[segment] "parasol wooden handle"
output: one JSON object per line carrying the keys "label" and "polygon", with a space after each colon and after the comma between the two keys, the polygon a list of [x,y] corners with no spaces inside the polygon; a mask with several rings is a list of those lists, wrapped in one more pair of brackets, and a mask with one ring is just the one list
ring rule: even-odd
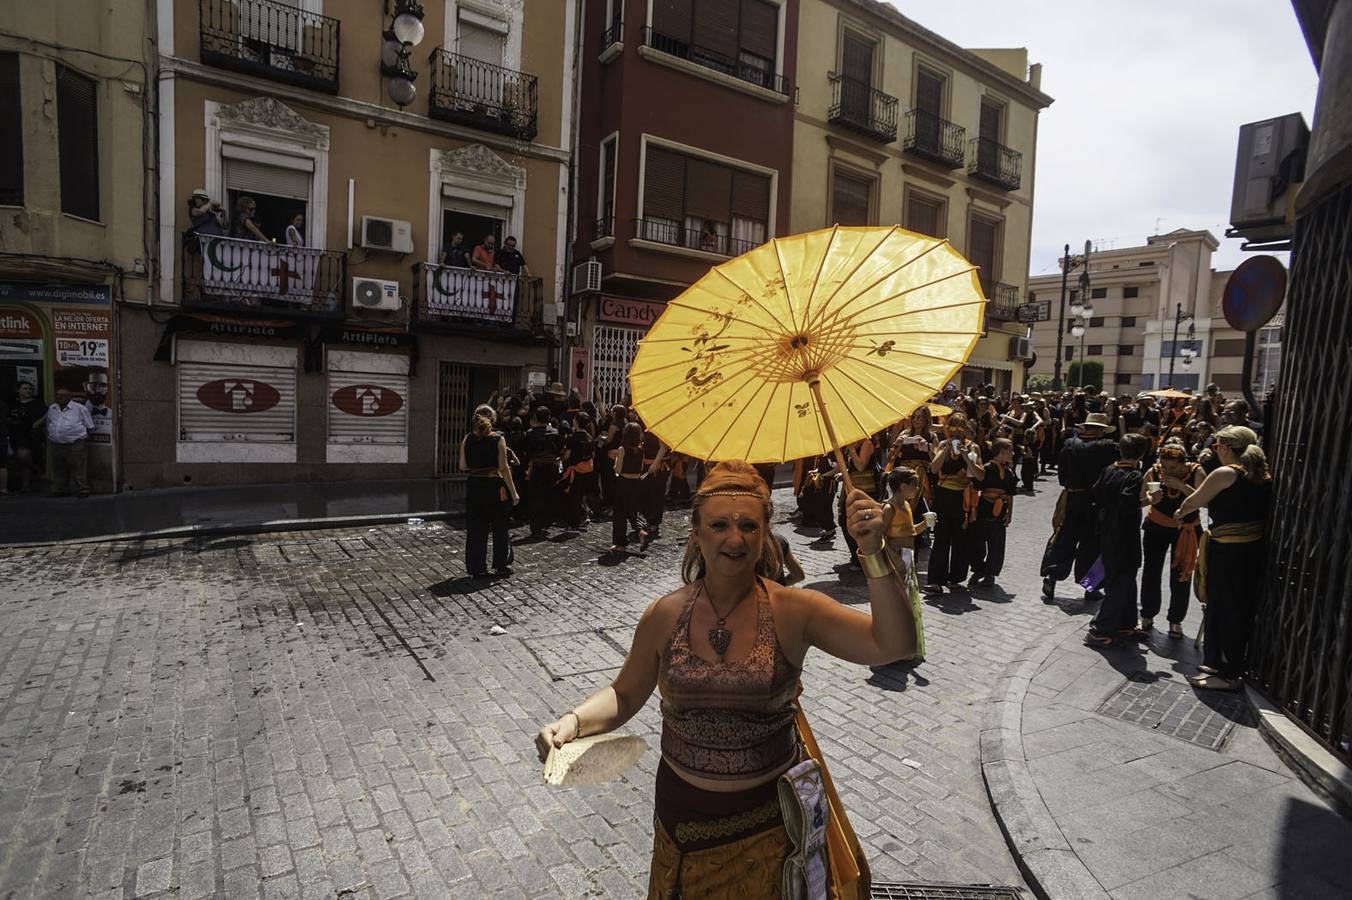
{"label": "parasol wooden handle", "polygon": [[855,489],[849,475],[849,470],[841,450],[840,444],[826,409],[821,392],[819,379],[814,378],[808,382],[809,387],[812,392],[823,421],[825,425],[830,443],[844,482],[846,496]]}

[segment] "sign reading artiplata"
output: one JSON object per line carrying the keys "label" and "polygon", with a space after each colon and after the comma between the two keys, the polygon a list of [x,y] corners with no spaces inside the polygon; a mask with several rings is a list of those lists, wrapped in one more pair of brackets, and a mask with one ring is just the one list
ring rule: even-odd
{"label": "sign reading artiplata", "polygon": [[598,316],[600,321],[647,327],[652,325],[666,308],[664,303],[603,296],[600,301]]}

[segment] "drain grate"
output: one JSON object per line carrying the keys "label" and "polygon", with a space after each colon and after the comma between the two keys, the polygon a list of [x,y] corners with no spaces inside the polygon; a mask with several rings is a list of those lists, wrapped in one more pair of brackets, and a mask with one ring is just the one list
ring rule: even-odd
{"label": "drain grate", "polygon": [[590,630],[528,639],[521,641],[554,681],[573,676],[617,669],[622,665],[626,651],[616,643],[614,639],[600,630]]}
{"label": "drain grate", "polygon": [[1210,691],[1204,693],[1196,691],[1187,683],[1158,677],[1149,672],[1133,672],[1126,683],[1098,708],[1100,714],[1131,723],[1213,750],[1220,750],[1236,724],[1253,725],[1252,714],[1242,694]]}
{"label": "drain grate", "polygon": [[871,900],[1021,900],[1026,896],[1022,888],[1009,886],[982,884],[931,883],[876,883],[872,885]]}

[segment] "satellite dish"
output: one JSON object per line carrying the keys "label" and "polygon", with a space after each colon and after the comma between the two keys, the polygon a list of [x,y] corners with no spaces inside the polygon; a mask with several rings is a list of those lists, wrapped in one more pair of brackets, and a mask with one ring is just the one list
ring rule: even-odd
{"label": "satellite dish", "polygon": [[1288,271],[1279,260],[1269,255],[1261,255],[1246,260],[1229,276],[1223,294],[1222,307],[1225,320],[1235,329],[1244,332],[1256,332],[1269,322],[1280,308],[1285,298]]}

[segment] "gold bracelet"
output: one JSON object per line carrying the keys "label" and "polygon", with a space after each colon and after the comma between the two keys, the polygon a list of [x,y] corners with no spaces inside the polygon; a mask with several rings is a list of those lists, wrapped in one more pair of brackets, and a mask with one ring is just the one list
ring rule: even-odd
{"label": "gold bracelet", "polygon": [[856,550],[856,556],[866,577],[870,579],[877,578],[890,577],[893,571],[885,548],[871,554],[865,554]]}
{"label": "gold bracelet", "polygon": [[582,737],[582,728],[580,716],[575,710],[571,710],[564,714],[565,716],[570,714],[574,716],[576,723],[575,738],[579,738]]}

